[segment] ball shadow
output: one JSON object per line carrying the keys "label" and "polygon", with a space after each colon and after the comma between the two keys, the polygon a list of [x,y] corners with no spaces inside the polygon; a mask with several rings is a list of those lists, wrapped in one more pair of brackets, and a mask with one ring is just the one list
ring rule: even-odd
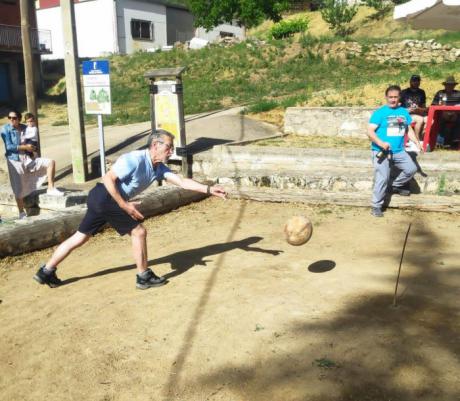
{"label": "ball shadow", "polygon": [[315,273],[323,273],[331,270],[335,268],[336,264],[334,261],[330,260],[320,260],[309,265],[308,268],[309,271]]}

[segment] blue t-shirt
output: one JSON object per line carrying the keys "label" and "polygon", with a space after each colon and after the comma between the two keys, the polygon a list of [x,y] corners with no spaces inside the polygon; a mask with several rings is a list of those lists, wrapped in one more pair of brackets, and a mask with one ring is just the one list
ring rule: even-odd
{"label": "blue t-shirt", "polygon": [[162,163],[158,163],[155,167],[153,164],[148,150],[138,150],[123,155],[119,157],[112,167],[112,169],[118,178],[117,183],[117,187],[123,199],[127,200],[137,195],[149,186],[153,181],[164,179],[164,174],[172,171]]}
{"label": "blue t-shirt", "polygon": [[[404,137],[408,127],[411,123],[412,119],[408,111],[404,107],[391,108],[387,105],[385,105],[375,111],[371,116],[369,123],[377,125],[376,134],[379,139],[390,144],[390,150],[394,153],[399,153],[404,151]],[[377,151],[382,150],[376,144],[372,142],[371,149]]]}

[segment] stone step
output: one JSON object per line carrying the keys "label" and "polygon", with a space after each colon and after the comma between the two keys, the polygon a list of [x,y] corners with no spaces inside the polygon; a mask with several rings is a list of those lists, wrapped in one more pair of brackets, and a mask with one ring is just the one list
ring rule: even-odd
{"label": "stone step", "polygon": [[[217,146],[209,152],[194,156],[195,168],[199,168],[201,164],[209,169],[210,165],[226,168],[230,166],[239,170],[274,169],[298,169],[307,171],[334,168],[368,168],[371,164],[371,155],[370,150],[343,149],[329,148],[310,148],[304,149],[276,147],[246,146]],[[460,153],[455,151],[443,151],[423,154],[416,159],[424,171],[460,171]]]}
{"label": "stone step", "polygon": [[[216,179],[221,183],[233,188],[246,187],[250,187],[282,189],[300,189],[345,192],[367,191],[370,193],[373,187],[373,170],[361,171],[353,171],[341,169],[337,171],[318,171],[313,173],[305,174],[300,171],[284,171],[280,172],[266,171],[250,171],[250,172],[219,169],[215,172],[215,176],[207,178]],[[460,172],[450,173],[444,172],[423,176],[418,172],[410,183],[410,188],[413,193],[440,194],[460,194]]]}

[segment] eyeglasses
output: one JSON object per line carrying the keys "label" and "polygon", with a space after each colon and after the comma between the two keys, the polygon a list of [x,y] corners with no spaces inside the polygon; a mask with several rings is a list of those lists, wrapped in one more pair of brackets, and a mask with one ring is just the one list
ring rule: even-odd
{"label": "eyeglasses", "polygon": [[16,116],[8,116],[8,119],[11,120],[18,120],[18,117]]}
{"label": "eyeglasses", "polygon": [[157,142],[162,144],[165,145],[165,146],[167,149],[168,150],[174,151],[174,145],[171,143],[166,143],[162,141],[157,141]]}

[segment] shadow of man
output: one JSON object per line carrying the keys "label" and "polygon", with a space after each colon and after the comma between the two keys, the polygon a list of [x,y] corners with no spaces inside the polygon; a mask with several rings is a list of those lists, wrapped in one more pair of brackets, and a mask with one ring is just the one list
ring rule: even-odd
{"label": "shadow of man", "polygon": [[[165,263],[170,263],[172,271],[163,276],[167,279],[180,275],[195,266],[205,266],[210,261],[205,258],[236,249],[240,249],[244,251],[266,253],[275,256],[281,253],[281,250],[275,250],[265,249],[258,247],[250,246],[264,239],[263,237],[253,236],[241,240],[215,244],[189,250],[177,252],[157,259],[150,260],[148,263],[149,266]],[[75,277],[63,280],[62,284],[66,285],[80,280],[92,278],[133,269],[135,268],[135,264],[127,265],[106,269],[85,276]]]}
{"label": "shadow of man", "polygon": [[199,248],[177,252],[161,258],[155,259],[149,263],[149,265],[166,263],[170,263],[172,271],[163,276],[167,279],[177,276],[187,271],[194,266],[205,266],[210,261],[205,258],[235,249],[239,249],[250,252],[257,252],[269,254],[275,256],[281,253],[281,250],[271,250],[250,246],[262,240],[264,237],[253,236],[242,240],[215,244]]}

